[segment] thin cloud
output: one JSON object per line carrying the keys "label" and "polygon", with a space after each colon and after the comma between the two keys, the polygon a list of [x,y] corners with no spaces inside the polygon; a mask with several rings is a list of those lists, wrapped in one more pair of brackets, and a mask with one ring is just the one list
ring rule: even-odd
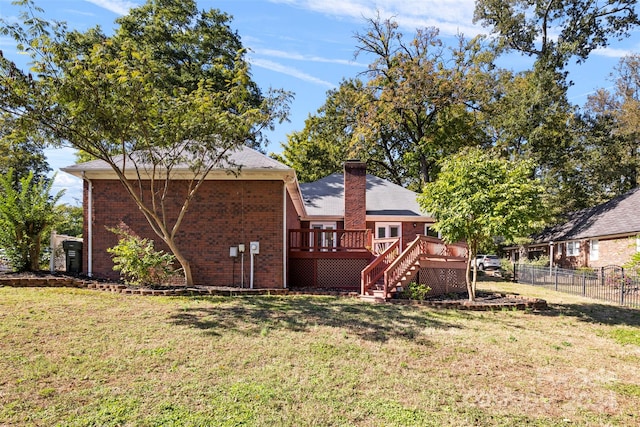
{"label": "thin cloud", "polygon": [[130,9],[138,6],[137,4],[130,1],[124,0],[85,0],[85,1],[110,11],[116,14],[120,15],[124,15],[128,14]]}
{"label": "thin cloud", "polygon": [[613,58],[622,58],[626,56],[630,55],[634,53],[638,53],[638,50],[624,49],[611,48],[607,47],[608,48],[601,48],[593,50],[593,54],[606,57]]}
{"label": "thin cloud", "polygon": [[254,53],[260,55],[278,58],[296,60],[310,62],[326,63],[350,66],[359,67],[367,67],[367,64],[360,63],[348,60],[327,58],[316,56],[310,56],[278,50],[270,49],[253,49]]}
{"label": "thin cloud", "polygon": [[76,9],[65,9],[65,13],[66,12],[70,14],[74,14],[77,15],[94,17],[95,15],[94,13],[83,11]]}
{"label": "thin cloud", "polygon": [[262,68],[294,77],[301,80],[320,85],[333,89],[335,86],[333,83],[320,79],[296,69],[269,60],[263,59],[252,58],[248,61],[253,65]]}
{"label": "thin cloud", "polygon": [[363,18],[372,18],[379,14],[383,18],[392,18],[402,27],[412,30],[425,27],[438,27],[443,35],[454,35],[462,33],[468,36],[474,36],[485,32],[481,26],[473,24],[473,13],[475,6],[475,0],[424,0],[420,1],[400,0],[380,0],[373,2],[369,0],[269,0],[275,3],[281,3],[307,10],[332,16],[359,20]]}

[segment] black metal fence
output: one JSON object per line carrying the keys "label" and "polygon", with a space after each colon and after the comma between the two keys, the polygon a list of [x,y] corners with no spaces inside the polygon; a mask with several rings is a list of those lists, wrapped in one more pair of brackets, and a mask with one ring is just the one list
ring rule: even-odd
{"label": "black metal fence", "polygon": [[618,266],[609,266],[596,269],[592,271],[572,270],[553,267],[542,267],[523,264],[515,264],[514,269],[514,277],[517,282],[537,286],[541,286],[558,291],[616,303],[623,306],[640,307],[640,277],[633,272],[627,271]]}

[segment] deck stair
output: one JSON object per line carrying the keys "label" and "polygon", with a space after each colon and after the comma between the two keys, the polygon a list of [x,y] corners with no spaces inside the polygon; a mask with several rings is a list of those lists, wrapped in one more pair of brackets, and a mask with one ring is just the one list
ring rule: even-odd
{"label": "deck stair", "polygon": [[392,298],[394,293],[398,292],[409,284],[415,277],[420,268],[465,268],[467,259],[467,247],[463,244],[452,244],[448,245],[436,238],[419,235],[404,251],[399,252],[399,240],[391,245],[361,272],[361,299],[372,302],[385,302]]}

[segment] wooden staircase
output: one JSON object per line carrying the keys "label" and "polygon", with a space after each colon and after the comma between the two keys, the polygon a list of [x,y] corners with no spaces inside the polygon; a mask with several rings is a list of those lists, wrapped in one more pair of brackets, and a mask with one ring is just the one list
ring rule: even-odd
{"label": "wooden staircase", "polygon": [[394,293],[399,292],[411,282],[421,268],[465,268],[467,260],[467,247],[463,244],[456,244],[446,245],[440,239],[419,235],[403,252],[399,254],[399,241],[392,245],[361,272],[361,299],[372,302],[385,302],[392,298]]}

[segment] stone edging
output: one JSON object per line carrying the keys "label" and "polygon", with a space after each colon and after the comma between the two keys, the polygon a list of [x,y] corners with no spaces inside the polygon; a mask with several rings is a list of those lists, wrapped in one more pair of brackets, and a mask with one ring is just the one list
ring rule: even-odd
{"label": "stone edging", "polygon": [[[415,301],[417,300],[390,300],[390,302],[398,304],[421,305],[437,308],[453,309],[475,311],[496,311],[505,309],[518,310],[546,310],[548,307],[546,300],[535,298],[527,298],[515,295],[508,295],[509,301],[497,302],[486,301],[446,300],[441,301],[435,300]],[[501,296],[506,297],[506,295]]]}
{"label": "stone edging", "polygon": [[[202,287],[163,289],[133,288],[123,284],[104,283],[76,278],[64,277],[0,277],[0,286],[17,287],[63,287],[82,288],[131,295],[160,296],[231,296],[254,295],[318,295],[356,298],[360,296],[358,292],[336,291],[273,289],[253,289],[226,287]],[[508,295],[509,301],[479,301],[473,302],[457,300],[448,300],[438,301],[432,300],[420,301],[400,299],[393,299],[388,301],[395,304],[422,305],[437,308],[480,311],[486,311],[507,309],[524,310],[544,310],[548,308],[546,301],[538,298],[526,298],[514,295]],[[503,298],[507,295],[498,295]]]}

